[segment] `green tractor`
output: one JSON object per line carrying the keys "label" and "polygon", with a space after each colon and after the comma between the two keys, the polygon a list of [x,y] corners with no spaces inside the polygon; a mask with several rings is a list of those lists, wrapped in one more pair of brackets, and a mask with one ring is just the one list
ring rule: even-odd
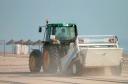
{"label": "green tractor", "polygon": [[58,69],[61,71],[62,71],[62,67],[63,65],[61,63],[61,59],[67,55],[69,48],[70,44],[73,43],[75,44],[76,39],[78,34],[77,31],[77,26],[74,24],[66,24],[56,23],[52,24],[47,21],[45,26],[40,26],[39,28],[39,32],[42,32],[42,27],[45,27],[44,38],[44,40],[42,42],[42,47],[41,51],[36,49],[31,52],[29,58],[29,68],[31,72],[40,72],[42,66],[43,70],[43,72],[45,72],[56,73]]}

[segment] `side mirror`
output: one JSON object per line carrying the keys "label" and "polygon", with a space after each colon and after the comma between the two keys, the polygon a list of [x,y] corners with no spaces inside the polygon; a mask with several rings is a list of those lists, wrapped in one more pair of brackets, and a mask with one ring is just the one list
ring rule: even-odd
{"label": "side mirror", "polygon": [[55,39],[55,35],[50,35],[50,39],[53,40]]}
{"label": "side mirror", "polygon": [[42,32],[42,27],[39,27],[39,32]]}

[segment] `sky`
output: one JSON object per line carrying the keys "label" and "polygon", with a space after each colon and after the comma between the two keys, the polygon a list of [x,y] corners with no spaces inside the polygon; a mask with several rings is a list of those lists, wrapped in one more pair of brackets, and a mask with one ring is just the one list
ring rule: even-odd
{"label": "sky", "polygon": [[128,50],[128,44],[127,46],[128,40],[128,0],[0,0],[0,40],[7,40],[7,41],[11,39],[18,40],[22,39],[26,40],[30,39],[32,40],[36,40],[43,39],[43,33],[38,33],[38,27],[45,24],[45,20],[47,19],[52,23],[74,23],[77,25],[79,34],[84,35],[111,35],[117,35],[119,39],[120,47],[125,48],[123,49]]}

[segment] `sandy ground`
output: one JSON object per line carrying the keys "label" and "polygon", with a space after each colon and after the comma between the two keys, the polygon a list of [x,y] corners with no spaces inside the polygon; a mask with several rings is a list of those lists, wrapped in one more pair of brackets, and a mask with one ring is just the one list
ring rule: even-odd
{"label": "sandy ground", "polygon": [[66,76],[63,74],[58,74],[60,73],[54,74],[44,74],[43,72],[37,73],[31,73],[29,72],[28,63],[28,56],[0,56],[0,84],[128,84],[128,75],[122,76],[107,76],[95,75],[97,74],[93,75],[89,75],[75,76]]}

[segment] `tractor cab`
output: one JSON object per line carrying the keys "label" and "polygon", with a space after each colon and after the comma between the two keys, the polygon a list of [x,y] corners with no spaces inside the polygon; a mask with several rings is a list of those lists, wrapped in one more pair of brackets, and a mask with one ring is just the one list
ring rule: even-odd
{"label": "tractor cab", "polygon": [[54,23],[56,24],[47,24],[45,28],[46,28],[45,31],[45,36],[44,34],[45,38],[45,41],[50,43],[53,41],[51,40],[57,39],[55,40],[59,40],[60,43],[70,42],[74,42],[76,40],[77,34],[77,28],[75,24],[65,24],[67,25],[59,23]]}

